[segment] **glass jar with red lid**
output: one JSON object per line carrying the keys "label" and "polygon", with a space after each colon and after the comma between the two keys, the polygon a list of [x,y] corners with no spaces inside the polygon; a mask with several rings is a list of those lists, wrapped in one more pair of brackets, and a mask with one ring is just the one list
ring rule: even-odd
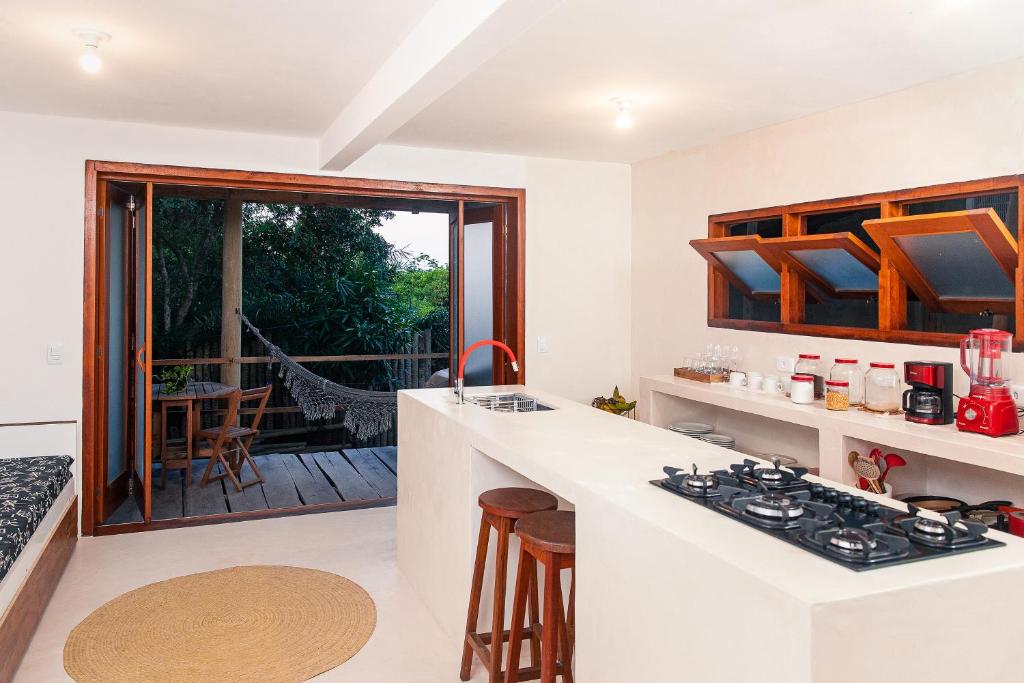
{"label": "glass jar with red lid", "polygon": [[864,404],[864,373],[856,359],[844,358],[836,358],[829,374],[829,380],[849,382],[849,400],[851,406],[858,407]]}
{"label": "glass jar with red lid", "polygon": [[839,411],[845,411],[849,409],[850,405],[850,386],[848,381],[844,380],[826,380],[825,406],[828,410]]}
{"label": "glass jar with red lid", "polygon": [[901,410],[902,394],[900,377],[895,368],[895,363],[872,362],[865,376],[865,392],[864,409],[873,412],[887,414],[898,414]]}
{"label": "glass jar with red lid", "polygon": [[822,364],[820,355],[816,354],[800,354],[794,368],[794,374],[803,375],[811,375],[814,379],[814,399],[820,399],[824,397],[824,388],[825,372]]}
{"label": "glass jar with red lid", "polygon": [[813,403],[815,399],[814,392],[814,384],[815,380],[814,376],[806,374],[792,374],[791,381],[790,398],[793,403],[800,404],[809,404]]}

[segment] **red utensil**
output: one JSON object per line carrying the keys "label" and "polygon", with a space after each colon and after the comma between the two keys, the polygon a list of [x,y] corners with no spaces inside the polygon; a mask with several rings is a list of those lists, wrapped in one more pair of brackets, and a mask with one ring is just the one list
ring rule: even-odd
{"label": "red utensil", "polygon": [[882,475],[880,482],[884,484],[886,477],[893,468],[907,466],[907,461],[901,456],[894,453],[888,453],[882,457],[886,466]]}

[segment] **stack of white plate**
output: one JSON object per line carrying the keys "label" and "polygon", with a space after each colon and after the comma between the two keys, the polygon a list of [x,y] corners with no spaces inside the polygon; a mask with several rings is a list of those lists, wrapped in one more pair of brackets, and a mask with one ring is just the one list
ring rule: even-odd
{"label": "stack of white plate", "polygon": [[669,430],[694,438],[698,439],[707,434],[713,432],[713,426],[705,423],[682,421],[672,423],[668,427]]}
{"label": "stack of white plate", "polygon": [[725,448],[732,450],[735,450],[735,439],[728,435],[712,433],[706,433],[699,437],[702,441]]}

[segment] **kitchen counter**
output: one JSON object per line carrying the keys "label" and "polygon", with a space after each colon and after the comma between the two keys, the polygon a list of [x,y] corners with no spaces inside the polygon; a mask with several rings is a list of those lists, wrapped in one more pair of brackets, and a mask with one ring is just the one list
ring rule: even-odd
{"label": "kitchen counter", "polygon": [[[553,492],[577,511],[577,678],[585,683],[637,681],[758,681],[843,683],[847,681],[961,681],[997,677],[1011,680],[1019,674],[1014,635],[1024,607],[1024,541],[992,531],[1007,547],[856,573],[647,484],[667,465],[721,469],[742,455],[528,388],[527,392],[558,410],[523,414],[492,413],[472,404],[456,405],[447,390],[412,390],[399,393],[399,449],[402,465],[398,495],[398,564],[457,650],[461,645],[479,517],[476,498],[483,490],[504,485],[534,485]],[[480,624],[490,623],[484,608]]]}

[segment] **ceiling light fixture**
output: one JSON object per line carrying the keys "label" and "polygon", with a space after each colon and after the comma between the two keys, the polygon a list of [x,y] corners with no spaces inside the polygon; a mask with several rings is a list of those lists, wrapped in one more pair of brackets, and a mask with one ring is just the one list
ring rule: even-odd
{"label": "ceiling light fixture", "polygon": [[93,29],[83,29],[74,29],[73,34],[84,43],[84,49],[79,58],[79,64],[84,71],[91,74],[98,73],[102,67],[102,60],[98,54],[98,50],[100,43],[111,40],[111,36],[107,33]]}
{"label": "ceiling light fixture", "polygon": [[617,107],[618,113],[614,122],[617,129],[624,130],[630,129],[634,123],[634,119],[631,112],[632,101],[628,98],[619,96],[611,99],[611,103]]}

